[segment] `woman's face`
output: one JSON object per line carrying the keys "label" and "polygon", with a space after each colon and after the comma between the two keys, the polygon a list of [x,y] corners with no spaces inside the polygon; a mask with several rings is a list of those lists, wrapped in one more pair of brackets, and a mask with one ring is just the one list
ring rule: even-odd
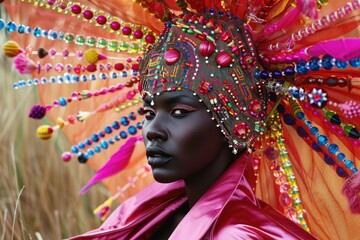
{"label": "woman's face", "polygon": [[181,179],[185,180],[197,174],[201,174],[201,171],[206,171],[206,167],[214,161],[216,161],[223,150],[230,151],[227,146],[227,143],[219,128],[216,127],[216,121],[211,120],[211,114],[207,112],[205,105],[199,101],[198,97],[193,95],[192,91],[182,91],[166,92],[152,98],[147,95],[144,99],[145,121],[143,127],[143,136],[145,144],[148,161],[151,166],[155,180],[165,183],[175,181]]}

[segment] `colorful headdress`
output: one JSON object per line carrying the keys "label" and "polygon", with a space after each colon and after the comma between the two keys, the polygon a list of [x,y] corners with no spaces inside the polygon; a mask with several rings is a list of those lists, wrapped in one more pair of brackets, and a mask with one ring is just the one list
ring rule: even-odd
{"label": "colorful headdress", "polygon": [[245,28],[244,23],[239,19],[228,14],[220,13],[209,13],[205,14],[187,13],[182,16],[167,22],[166,27],[162,33],[158,42],[154,45],[141,62],[140,73],[141,89],[144,93],[152,95],[167,91],[190,90],[198,95],[210,111],[229,141],[229,147],[233,148],[235,153],[247,146],[252,146],[263,125],[263,121],[266,111],[266,95],[264,87],[260,80],[254,77],[254,70],[259,69],[255,50],[250,34]]}
{"label": "colorful headdress", "polygon": [[[202,99],[234,148],[252,147],[253,165],[258,184],[254,188],[258,198],[263,199],[321,239],[329,238],[334,234],[350,239],[360,234],[358,229],[345,229],[339,222],[359,223],[359,218],[351,213],[340,191],[343,184],[343,192],[348,199],[352,213],[360,213],[360,176],[358,172],[360,151],[360,69],[360,50],[359,27],[360,1],[280,0],[221,0],[206,1],[165,0],[67,1],[63,0],[25,1],[6,0],[2,2],[13,19],[10,23],[0,19],[0,29],[10,33],[13,40],[3,44],[4,55],[14,58],[14,65],[20,74],[32,74],[31,78],[13,82],[15,89],[36,85],[42,102],[31,109],[29,116],[36,119],[48,116],[55,125],[39,126],[38,137],[48,140],[57,128],[65,131],[73,145],[70,151],[63,154],[64,162],[76,156],[80,162],[92,165],[99,170],[82,191],[107,177],[117,174],[117,179],[107,185],[115,195],[97,210],[97,214],[102,217],[107,214],[112,200],[120,196],[129,196],[135,183],[142,186],[141,181],[149,170],[141,144],[135,146],[136,141],[141,141],[142,113],[140,91],[136,88],[142,77],[142,91],[151,94],[188,88]],[[105,164],[98,156],[110,160]]]}

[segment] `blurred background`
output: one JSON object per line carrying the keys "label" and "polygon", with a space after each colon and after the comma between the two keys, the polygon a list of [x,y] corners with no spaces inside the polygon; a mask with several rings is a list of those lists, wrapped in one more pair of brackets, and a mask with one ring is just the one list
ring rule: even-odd
{"label": "blurred background", "polygon": [[[35,88],[26,88],[16,91],[12,87],[12,83],[21,78],[12,68],[11,60],[0,53],[0,189],[0,240],[19,239],[61,239],[82,233],[99,225],[100,221],[92,212],[94,208],[106,200],[107,190],[103,185],[99,184],[84,196],[78,194],[79,189],[90,179],[94,171],[86,165],[81,165],[74,161],[66,163],[61,160],[61,152],[69,148],[70,144],[61,132],[48,141],[39,140],[36,136],[36,128],[42,124],[49,124],[49,120],[45,119],[40,123],[27,117],[28,111],[34,104],[39,102],[38,95]],[[10,39],[6,31],[0,31],[0,45]],[[9,18],[3,6],[0,4],[0,17],[8,22]]]}

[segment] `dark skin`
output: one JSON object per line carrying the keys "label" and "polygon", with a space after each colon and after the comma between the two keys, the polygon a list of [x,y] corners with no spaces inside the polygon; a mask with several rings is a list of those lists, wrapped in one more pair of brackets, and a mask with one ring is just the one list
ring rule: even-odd
{"label": "dark skin", "polygon": [[144,99],[145,120],[143,128],[143,135],[149,163],[152,167],[153,174],[156,181],[164,183],[172,182],[183,179],[185,184],[188,203],[179,209],[162,224],[153,236],[153,239],[167,239],[186,214],[209,188],[213,185],[235,158],[228,146],[227,140],[216,125],[217,123],[211,119],[211,115],[207,110],[206,106],[190,91],[184,90],[185,91],[166,92],[152,98],[147,95]]}

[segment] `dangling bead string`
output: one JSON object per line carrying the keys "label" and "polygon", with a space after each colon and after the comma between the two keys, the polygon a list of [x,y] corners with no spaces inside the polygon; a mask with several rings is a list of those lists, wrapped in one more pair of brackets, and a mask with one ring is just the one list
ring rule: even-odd
{"label": "dangling bead string", "polygon": [[[86,147],[90,147],[94,142],[98,142],[107,135],[111,134],[115,131],[120,129],[121,126],[127,127],[130,123],[130,121],[134,121],[138,118],[134,112],[130,112],[128,116],[129,117],[124,116],[120,118],[120,121],[115,121],[110,125],[105,126],[103,130],[98,133],[93,133],[90,138],[88,138],[75,145],[72,146],[71,149],[72,154],[78,154],[80,150],[84,150]],[[127,136],[126,132],[121,131],[119,135],[122,139],[126,139],[128,137]],[[133,127],[129,127],[128,132],[132,135],[136,134],[136,129],[133,129]],[[144,110],[140,107],[137,112],[141,117],[144,114]],[[137,123],[136,126],[137,129],[141,129],[142,123]]]}
{"label": "dangling bead string", "polygon": [[[92,112],[82,112],[80,111],[76,116],[74,115],[69,115],[67,118],[68,121],[64,121],[63,119],[59,118],[57,120],[57,125],[55,126],[44,125],[40,126],[37,130],[37,134],[38,138],[45,140],[49,139],[53,136],[52,135],[55,130],[61,129],[65,126],[70,124],[74,124],[77,122],[83,122],[90,117],[96,114],[97,113],[109,110],[114,108],[119,109],[123,109],[131,107],[134,105],[141,103],[142,100],[140,98],[132,100],[130,98],[128,103],[126,100],[128,98],[123,95],[117,97],[111,101],[100,106],[94,111]],[[130,95],[134,95],[135,97],[135,94],[127,94],[128,96]]]}
{"label": "dangling bead string", "polygon": [[[89,148],[86,152],[80,152],[78,148],[78,146],[73,146],[72,149],[72,153],[67,152],[63,153],[62,158],[66,162],[71,160],[72,157],[77,157],[78,161],[81,163],[85,163],[87,162],[89,158],[93,157],[96,153],[100,153],[103,149],[104,151],[108,149],[109,145],[113,145],[116,142],[120,141],[121,139],[125,139],[129,136],[133,136],[137,134],[139,129],[140,131],[142,128],[142,122],[138,122],[133,127],[132,125],[127,128],[127,132],[126,130],[121,131],[119,134],[114,136],[113,138],[111,137],[105,140],[101,140],[100,143],[92,148]],[[86,145],[82,143],[78,144],[85,149]],[[99,132],[103,135],[106,135],[102,132]]]}
{"label": "dangling bead string", "polygon": [[106,95],[110,93],[115,93],[119,91],[124,89],[126,87],[122,84],[118,84],[115,86],[111,86],[107,88],[103,88],[99,90],[92,91],[88,90],[84,90],[80,93],[81,92],[73,92],[69,98],[61,97],[54,101],[52,107],[51,105],[43,106],[38,104],[34,105],[30,111],[29,116],[31,118],[38,119],[42,119],[45,115],[47,110],[48,111],[49,111],[53,108],[61,107],[65,107],[69,104],[77,100],[81,101],[95,97],[102,96]]}
{"label": "dangling bead string", "polygon": [[347,169],[348,169],[350,173],[354,173],[358,172],[358,170],[355,166],[353,161],[346,158],[345,154],[339,151],[338,145],[333,143],[330,144],[327,136],[320,134],[318,128],[313,125],[306,117],[299,104],[294,100],[290,99],[289,101],[293,112],[297,119],[301,120],[304,124],[310,131],[310,133],[313,137],[317,139],[317,143],[321,149],[322,148],[327,149],[327,150],[330,154],[330,156],[332,156],[336,157],[339,161],[341,165],[345,165]]}
{"label": "dangling bead string", "polygon": [[33,29],[28,26],[22,25],[18,26],[15,22],[11,21],[6,24],[4,20],[0,18],[0,30],[5,28],[10,34],[16,31],[20,34],[29,34],[33,33],[34,36],[38,38],[41,37],[46,38],[49,40],[58,40],[63,41],[68,44],[74,44],[79,46],[83,46],[94,47],[112,52],[121,52],[138,53],[142,53],[146,51],[148,45],[153,44],[149,42],[155,42],[155,37],[152,35],[146,35],[149,43],[139,42],[141,43],[135,42],[131,43],[112,39],[97,38],[90,36],[84,36],[71,33],[65,33],[60,31],[54,30],[43,30],[39,27],[36,27]]}
{"label": "dangling bead string", "polygon": [[346,101],[343,103],[338,103],[331,101],[328,102],[328,104],[334,107],[339,108],[344,115],[349,118],[353,118],[358,117],[360,116],[360,105],[359,103],[352,100],[348,100],[350,101]]}
{"label": "dangling bead string", "polygon": [[17,90],[21,88],[34,86],[48,84],[64,84],[62,83],[68,84],[70,83],[75,84],[81,82],[87,82],[88,80],[95,81],[99,79],[103,80],[107,80],[116,79],[119,77],[121,77],[125,78],[131,75],[133,76],[137,76],[138,75],[138,71],[131,70],[129,74],[127,71],[122,71],[119,74],[115,72],[110,72],[109,75],[105,73],[99,73],[99,75],[98,76],[94,74],[86,75],[83,74],[81,75],[65,73],[64,75],[56,76],[52,76],[48,78],[43,77],[40,79],[37,78],[25,80],[18,80],[20,81],[14,83],[13,86],[14,89]]}
{"label": "dangling bead string", "polygon": [[283,120],[285,124],[291,126],[295,129],[296,129],[297,134],[314,150],[320,154],[323,154],[323,158],[326,164],[333,167],[339,177],[345,178],[349,176],[348,173],[344,170],[342,166],[343,166],[342,162],[337,162],[340,164],[336,164],[336,163],[331,156],[327,154],[327,149],[321,147],[317,142],[317,140],[312,137],[311,131],[307,131],[308,128],[304,126],[306,125],[304,124],[298,124],[298,121],[291,114],[287,113],[284,106],[280,104],[277,111],[283,115]]}
{"label": "dangling bead string", "polygon": [[267,147],[264,151],[265,155],[272,163],[271,169],[273,170],[273,174],[276,179],[275,182],[279,187],[280,196],[279,197],[279,201],[281,205],[284,209],[284,213],[290,218],[299,223],[305,230],[310,231],[309,227],[308,227],[304,217],[305,211],[302,206],[300,197],[299,193],[299,189],[297,185],[295,175],[292,169],[292,165],[289,159],[282,134],[281,122],[278,114],[272,114],[267,124],[269,131],[266,133],[264,142],[265,142]]}
{"label": "dangling bead string", "polygon": [[340,8],[333,12],[328,15],[324,16],[316,21],[312,23],[312,25],[304,28],[295,33],[292,34],[291,38],[285,40],[274,44],[270,44],[268,48],[269,51],[274,51],[287,50],[292,49],[295,45],[295,43],[310,35],[311,35],[318,31],[323,29],[331,24],[335,23],[360,8],[360,0],[353,0],[353,1],[346,3],[345,6]]}
{"label": "dangling bead string", "polygon": [[81,5],[77,3],[52,0],[43,0],[39,1],[31,0],[21,0],[22,2],[26,1],[32,3],[36,6],[44,7],[48,9],[52,9],[58,13],[63,13],[67,15],[73,16],[77,18],[82,18],[90,23],[102,28],[110,32],[113,32],[117,34],[122,34],[129,37],[129,39],[139,40],[143,39],[144,35],[146,36],[150,34],[155,35],[152,31],[146,27],[142,26],[138,26],[131,23],[127,23],[120,19],[102,11],[91,9],[89,7],[82,4]]}
{"label": "dangling bead string", "polygon": [[303,85],[307,84],[309,85],[313,84],[314,85],[330,87],[341,87],[339,88],[347,87],[349,91],[351,91],[353,85],[355,86],[359,85],[360,87],[360,79],[358,78],[353,78],[352,76],[348,75],[341,76],[341,74],[337,75],[322,76],[318,76],[313,74],[312,76],[300,76],[296,78],[295,86],[296,85]]}
{"label": "dangling bead string", "polygon": [[151,169],[151,167],[147,164],[143,167],[136,171],[136,175],[133,177],[128,179],[128,183],[121,187],[118,187],[117,192],[103,203],[103,204],[99,205],[93,212],[97,217],[101,218],[103,222],[109,214],[110,212],[113,201],[120,197],[125,198],[124,192],[125,192],[131,187],[135,187],[137,181],[142,179],[146,177],[149,173]]}

